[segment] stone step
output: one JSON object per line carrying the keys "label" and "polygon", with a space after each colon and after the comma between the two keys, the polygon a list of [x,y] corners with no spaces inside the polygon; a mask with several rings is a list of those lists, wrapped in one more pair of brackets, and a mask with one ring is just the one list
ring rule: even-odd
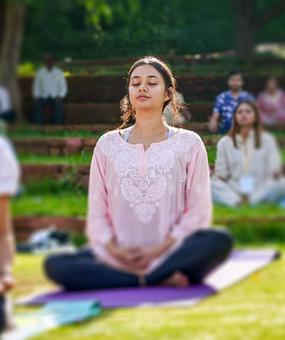
{"label": "stone step", "polygon": [[[69,124],[110,123],[119,123],[120,112],[119,107],[119,103],[126,93],[125,77],[121,76],[73,76],[67,78],[69,91],[66,99],[65,122]],[[178,90],[183,93],[186,101],[190,106],[190,111],[192,111],[194,121],[206,121],[211,113],[213,102],[217,94],[227,88],[227,80],[225,76],[193,76],[186,75],[178,77]],[[33,79],[30,77],[24,77],[19,79],[19,83],[23,99],[24,116],[31,122],[33,109],[32,96],[32,85]],[[253,76],[246,78],[246,89],[255,94],[259,93],[264,87],[265,77]],[[285,86],[285,77],[281,77],[280,82],[281,86]]]}
{"label": "stone step", "polygon": [[27,137],[25,138],[12,138],[13,143],[17,151],[17,152],[21,153],[37,155],[49,155],[66,156],[83,152],[92,152],[97,142],[97,138],[83,138],[73,137],[57,138],[51,137],[47,138],[45,137],[41,138],[31,137]]}
{"label": "stone step", "polygon": [[[30,124],[26,125],[15,124],[10,126],[9,129],[10,132],[16,134],[22,134],[25,136],[28,130],[28,135],[32,135],[34,131],[37,135],[42,134],[45,136],[49,136],[49,134],[53,135],[54,134],[59,134],[57,135],[68,133],[75,133],[86,132],[94,134],[106,132],[114,129],[118,127],[118,124],[73,124],[51,125],[47,124],[43,125]],[[203,124],[199,123],[197,126],[203,128],[201,129],[206,129],[206,125],[204,122]]]}
{"label": "stone step", "polygon": [[[37,230],[44,229],[52,226],[60,229],[68,231],[72,233],[83,233],[85,228],[86,223],[84,217],[73,217],[51,216],[20,216],[13,219],[14,228],[16,235],[16,239],[20,241],[26,240],[31,234]],[[278,222],[285,223],[285,216],[280,215],[278,216],[249,216],[216,218],[214,221],[214,225],[223,225],[227,226],[231,228],[240,223],[246,224],[251,223],[255,227],[262,223],[263,225],[267,225],[270,230],[270,224]],[[255,228],[257,233],[259,228]]]}
{"label": "stone step", "polygon": [[[74,124],[78,123],[83,124],[92,124],[100,122],[100,124],[115,124],[120,125],[120,119],[121,115],[119,102],[115,103],[77,103],[67,102],[65,106],[64,115],[64,120],[65,124]],[[191,113],[193,121],[198,122],[203,122],[208,120],[213,108],[213,104],[206,102],[196,102],[187,104],[187,108]],[[32,102],[24,102],[24,110],[26,117],[28,121],[32,121],[32,115],[33,109]],[[50,121],[49,113],[45,113],[44,121],[47,123]]]}
{"label": "stone step", "polygon": [[24,184],[30,183],[36,181],[40,181],[44,179],[61,180],[59,179],[65,178],[68,173],[69,180],[77,186],[81,186],[87,189],[89,181],[89,173],[90,165],[76,165],[54,164],[25,164],[21,166],[22,170],[22,179]]}
{"label": "stone step", "polygon": [[13,220],[13,224],[17,240],[22,241],[26,240],[32,233],[36,231],[41,229],[45,229],[50,227],[54,227],[74,233],[83,233],[85,226],[85,219],[78,217],[69,217],[39,216],[26,216],[22,217],[15,217]]}
{"label": "stone step", "polygon": [[[126,93],[126,83],[125,76],[111,76],[72,76],[67,78],[68,86],[69,90],[68,94],[67,101],[73,103],[88,103],[92,102],[105,103],[117,103],[123,98]],[[227,76],[214,76],[210,75],[204,76],[193,76],[185,75],[177,77],[178,86],[178,90],[184,94],[186,102],[207,101],[212,102],[217,94],[227,88]],[[256,94],[263,89],[266,78],[262,76],[246,76],[246,89]],[[19,79],[19,83],[24,102],[32,99],[32,87],[33,77],[23,77]],[[280,85],[285,86],[285,76],[280,77]]]}

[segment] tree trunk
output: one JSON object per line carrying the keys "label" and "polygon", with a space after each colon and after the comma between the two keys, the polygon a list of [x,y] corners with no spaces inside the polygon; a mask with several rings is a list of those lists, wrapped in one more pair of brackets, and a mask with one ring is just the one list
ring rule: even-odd
{"label": "tree trunk", "polygon": [[13,106],[17,113],[20,121],[22,118],[21,98],[17,78],[17,69],[20,59],[21,48],[22,42],[22,38],[24,27],[26,8],[26,4],[14,3],[9,2],[5,4],[3,31],[0,48],[0,81],[10,92]]}
{"label": "tree trunk", "polygon": [[1,50],[2,42],[4,30],[4,23],[5,7],[5,3],[1,2],[0,5],[0,52]]}
{"label": "tree trunk", "polygon": [[279,0],[270,6],[261,13],[254,15],[254,0],[233,0],[235,16],[236,28],[235,37],[236,35],[236,55],[240,58],[246,61],[249,66],[253,57],[255,38],[256,33],[263,27],[271,20],[281,14],[285,11],[285,0]]}
{"label": "tree trunk", "polygon": [[253,5],[252,0],[235,0],[234,5],[236,20],[236,34],[235,32],[236,39],[235,43],[236,49],[236,55],[240,58],[248,61],[252,58],[254,50],[255,31],[253,15]]}

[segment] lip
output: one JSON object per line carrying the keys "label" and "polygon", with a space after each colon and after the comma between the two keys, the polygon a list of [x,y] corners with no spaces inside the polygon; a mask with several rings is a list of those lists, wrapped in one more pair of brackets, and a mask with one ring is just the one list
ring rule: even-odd
{"label": "lip", "polygon": [[141,100],[145,99],[149,99],[150,97],[143,95],[139,95],[139,96],[135,98]]}

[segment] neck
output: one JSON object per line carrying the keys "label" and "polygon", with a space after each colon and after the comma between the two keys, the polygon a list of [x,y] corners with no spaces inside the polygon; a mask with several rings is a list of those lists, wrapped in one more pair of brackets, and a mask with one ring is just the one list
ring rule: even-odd
{"label": "neck", "polygon": [[273,90],[268,90],[267,93],[269,93],[271,95],[275,95],[278,91],[278,89],[271,89]]}
{"label": "neck", "polygon": [[143,138],[148,138],[153,136],[156,135],[162,134],[166,130],[167,126],[163,120],[163,117],[160,110],[150,110],[141,112],[143,111],[136,112],[136,121],[133,129],[133,133],[137,135],[138,137]]}
{"label": "neck", "polygon": [[239,96],[239,95],[241,91],[241,89],[237,89],[239,90],[231,90],[232,95],[235,97]]}
{"label": "neck", "polygon": [[251,126],[244,126],[240,128],[240,134],[243,140],[246,140],[248,137],[252,128]]}

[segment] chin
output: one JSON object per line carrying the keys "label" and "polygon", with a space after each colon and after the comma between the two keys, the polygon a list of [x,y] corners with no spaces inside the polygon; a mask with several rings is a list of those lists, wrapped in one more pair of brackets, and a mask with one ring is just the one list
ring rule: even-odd
{"label": "chin", "polygon": [[253,127],[253,124],[249,122],[244,121],[244,122],[237,123],[241,126],[239,127]]}
{"label": "chin", "polygon": [[149,110],[153,110],[154,108],[154,106],[148,104],[142,105],[144,104],[141,104],[136,106],[136,110],[146,111]]}

